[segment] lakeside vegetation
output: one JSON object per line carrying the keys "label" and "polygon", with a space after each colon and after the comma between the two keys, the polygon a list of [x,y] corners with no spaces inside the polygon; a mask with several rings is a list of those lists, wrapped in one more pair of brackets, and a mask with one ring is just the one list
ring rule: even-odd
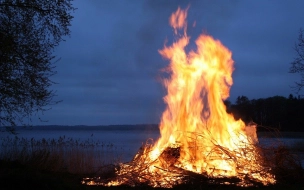
{"label": "lakeside vegetation", "polygon": [[[1,189],[12,189],[28,187],[35,189],[129,189],[154,189],[148,186],[134,187],[125,187],[127,186],[113,187],[88,186],[80,184],[83,177],[94,177],[99,176],[106,178],[114,176],[117,165],[121,160],[120,155],[114,145],[110,143],[97,142],[89,140],[81,141],[63,136],[58,139],[43,139],[39,140],[20,138],[17,136],[13,138],[6,137],[1,140],[0,155],[0,185]],[[303,186],[304,177],[303,168],[300,167],[298,153],[304,154],[303,146],[304,144],[304,139],[289,147],[282,145],[266,149],[261,147],[261,151],[272,152],[268,159],[275,162],[276,166],[274,171],[280,183],[273,186],[260,186],[259,188],[273,189],[290,187],[298,188]],[[175,187],[174,189],[180,189],[189,188],[193,189],[210,188],[224,189],[228,188],[233,189],[243,189],[239,187],[215,184],[205,184],[193,183],[191,184],[186,184]]]}
{"label": "lakeside vegetation", "polygon": [[88,174],[100,172],[101,168],[97,167],[119,162],[121,159],[116,147],[111,143],[105,143],[89,139],[81,141],[81,140],[63,136],[56,139],[48,139],[42,138],[41,140],[22,138],[16,136],[13,138],[8,136],[0,139],[1,144],[0,147],[0,159],[4,161],[17,161],[18,163],[45,170],[57,172],[67,172],[73,174]]}
{"label": "lakeside vegetation", "polygon": [[43,189],[86,189],[86,187],[81,184],[81,179],[87,176],[104,175],[108,175],[109,172],[114,172],[114,167],[121,159],[116,147],[110,143],[105,143],[88,139],[83,141],[63,136],[56,139],[41,139],[37,140],[33,138],[29,139],[23,138],[6,136],[0,139],[0,189],[16,189],[20,188]]}
{"label": "lakeside vegetation", "polygon": [[[258,126],[265,126],[269,127],[274,128],[282,132],[286,131],[293,132],[304,132],[304,119],[303,115],[304,107],[304,98],[300,96],[296,97],[291,94],[287,98],[282,96],[275,96],[266,98],[252,99],[251,100],[245,96],[238,96],[234,104],[228,100],[224,102],[227,108],[227,112],[232,113],[236,119],[241,119],[247,123],[252,121],[258,124]],[[258,127],[258,130],[263,131],[266,127]]]}

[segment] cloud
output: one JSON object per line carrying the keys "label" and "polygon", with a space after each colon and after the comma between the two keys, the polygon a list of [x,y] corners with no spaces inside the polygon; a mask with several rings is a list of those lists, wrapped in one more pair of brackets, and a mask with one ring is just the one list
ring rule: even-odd
{"label": "cloud", "polygon": [[[232,51],[235,64],[235,70],[233,74],[234,84],[231,89],[231,100],[234,101],[238,95],[245,95],[251,98],[267,97],[277,95],[286,95],[293,93],[289,87],[299,77],[288,73],[289,64],[295,56],[293,45],[297,39],[299,27],[303,27],[304,16],[302,13],[303,1],[282,1],[274,3],[269,1],[204,1],[198,0],[190,1],[174,0],[158,1],[154,0],[118,1],[106,0],[102,1],[94,0],[92,1],[75,1],[76,12],[71,28],[72,34],[56,48],[54,54],[61,58],[60,62],[56,63],[58,74],[51,79],[59,83],[51,88],[57,91],[59,100],[64,100],[60,104],[53,106],[53,109],[45,113],[44,117],[49,120],[49,124],[65,124],[72,125],[81,124],[94,125],[150,123],[157,123],[164,108],[163,97],[166,92],[160,81],[164,75],[160,70],[168,65],[168,61],[159,56],[158,50],[163,48],[166,41],[169,46],[174,40],[173,32],[168,23],[169,16],[179,7],[184,8],[190,5],[188,16],[188,32],[192,41],[187,48],[195,48],[194,41],[201,33],[208,33],[221,41],[226,47]],[[196,27],[192,26],[195,21]]]}

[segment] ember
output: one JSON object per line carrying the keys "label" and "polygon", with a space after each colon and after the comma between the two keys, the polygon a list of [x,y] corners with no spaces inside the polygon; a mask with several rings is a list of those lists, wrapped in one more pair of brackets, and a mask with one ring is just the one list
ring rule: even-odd
{"label": "ember", "polygon": [[179,184],[185,183],[190,179],[201,177],[211,183],[217,180],[224,184],[234,184],[242,186],[247,186],[257,183],[266,185],[275,183],[274,176],[270,173],[270,169],[264,161],[263,157],[256,146],[257,140],[254,126],[246,126],[242,120],[235,120],[233,116],[227,113],[223,101],[229,97],[230,88],[232,84],[233,61],[231,52],[218,41],[207,35],[201,34],[196,41],[197,51],[192,50],[187,54],[184,49],[188,45],[190,38],[186,32],[186,24],[187,10],[178,9],[169,19],[175,34],[182,28],[183,32],[175,43],[159,51],[162,56],[170,61],[170,65],[166,70],[171,74],[170,78],[164,80],[164,84],[167,89],[167,94],[164,98],[167,107],[162,116],[160,127],[161,136],[156,143],[148,143],[142,147],[131,162],[121,164],[117,170],[115,179],[100,180],[94,179],[84,179],[83,184],[94,185],[114,186],[123,184],[133,186],[144,184],[155,187],[172,187]]}

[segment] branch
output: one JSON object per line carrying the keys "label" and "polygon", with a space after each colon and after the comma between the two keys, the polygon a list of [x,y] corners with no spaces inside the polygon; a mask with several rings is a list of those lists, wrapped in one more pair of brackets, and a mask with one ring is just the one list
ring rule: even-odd
{"label": "branch", "polygon": [[49,12],[52,10],[48,9],[43,9],[37,6],[31,5],[26,3],[20,4],[22,3],[17,4],[7,3],[2,3],[1,5],[0,3],[0,7],[3,6],[15,7],[20,8],[33,9],[37,11],[44,12]]}

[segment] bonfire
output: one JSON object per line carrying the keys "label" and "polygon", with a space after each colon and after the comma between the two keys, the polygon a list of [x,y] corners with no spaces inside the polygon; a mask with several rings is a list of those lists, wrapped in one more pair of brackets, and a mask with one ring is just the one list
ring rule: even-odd
{"label": "bonfire", "polygon": [[256,126],[252,124],[247,126],[242,120],[235,120],[233,115],[227,113],[223,101],[229,97],[230,88],[233,83],[232,74],[234,69],[233,65],[232,54],[221,42],[205,34],[201,34],[195,41],[197,48],[188,52],[184,51],[190,40],[186,31],[187,25],[186,18],[188,9],[179,9],[171,15],[169,22],[173,29],[177,39],[171,46],[166,46],[159,52],[161,56],[169,60],[171,64],[165,69],[171,76],[163,81],[168,93],[164,98],[167,107],[163,113],[159,127],[160,131],[160,138],[155,142],[149,141],[142,146],[131,162],[127,163],[121,163],[116,170],[116,176],[110,179],[88,178],[83,180],[83,184],[110,186],[124,185],[135,186],[144,184],[154,187],[164,187],[168,188],[185,183],[194,178],[204,179],[211,183],[217,180],[223,183],[234,184],[242,186],[247,186],[257,183],[265,185],[273,184],[277,181],[264,160],[262,154],[257,145]]}

